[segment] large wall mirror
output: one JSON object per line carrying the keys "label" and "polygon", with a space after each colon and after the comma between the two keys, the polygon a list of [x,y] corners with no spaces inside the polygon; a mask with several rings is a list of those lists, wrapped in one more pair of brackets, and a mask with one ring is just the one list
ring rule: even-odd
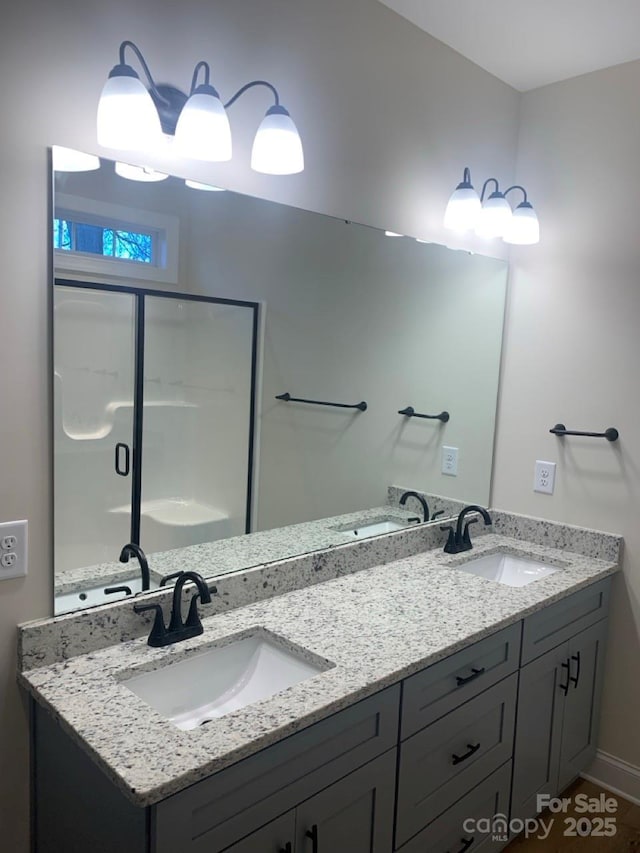
{"label": "large wall mirror", "polygon": [[[426,509],[414,498],[398,504],[405,489],[427,494],[428,520],[454,514],[457,501],[488,504],[507,273],[505,262],[397,236],[370,227],[169,177],[163,178],[101,159],[97,169],[80,172],[54,170],[53,299],[55,613],[135,594],[148,583],[128,542],[140,546],[149,566],[149,588],[186,563],[209,577],[424,521]],[[398,413],[412,406],[415,413],[441,417],[416,417]]]}

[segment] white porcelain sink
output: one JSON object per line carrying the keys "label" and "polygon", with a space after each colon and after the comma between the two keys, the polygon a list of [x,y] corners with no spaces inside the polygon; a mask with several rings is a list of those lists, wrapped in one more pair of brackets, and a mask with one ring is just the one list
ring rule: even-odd
{"label": "white porcelain sink", "polygon": [[282,691],[329,668],[329,664],[310,662],[298,654],[272,641],[263,632],[191,656],[173,664],[123,680],[121,683],[180,729],[189,730],[257,701]]}
{"label": "white porcelain sink", "polygon": [[352,536],[360,538],[393,532],[404,528],[408,525],[394,519],[385,519],[377,521],[346,527],[338,529],[342,532]]}
{"label": "white porcelain sink", "polygon": [[513,587],[521,587],[539,579],[546,577],[556,572],[558,568],[533,559],[505,553],[495,553],[468,561],[455,567],[463,571],[469,573]]}

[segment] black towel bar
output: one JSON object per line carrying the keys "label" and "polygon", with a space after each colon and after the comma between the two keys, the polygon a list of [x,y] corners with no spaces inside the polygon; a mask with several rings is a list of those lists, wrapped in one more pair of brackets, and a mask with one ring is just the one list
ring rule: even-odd
{"label": "black towel bar", "polygon": [[581,436],[603,438],[611,442],[615,441],[619,438],[619,434],[618,430],[612,427],[607,429],[603,432],[580,431],[570,430],[567,429],[564,424],[558,423],[549,431],[553,434],[560,436],[564,436],[568,435],[575,436]]}
{"label": "black towel bar", "polygon": [[404,409],[398,411],[398,413],[407,417],[414,417],[428,419],[435,419],[439,420],[443,423],[449,422],[450,416],[447,411],[443,411],[437,415],[433,415],[417,413],[412,406],[408,406]]}
{"label": "black towel bar", "polygon": [[367,404],[364,400],[356,404],[348,404],[323,401],[292,397],[287,391],[284,394],[276,395],[275,399],[290,402],[297,402],[317,405],[351,409],[357,409],[361,411],[367,411]]}

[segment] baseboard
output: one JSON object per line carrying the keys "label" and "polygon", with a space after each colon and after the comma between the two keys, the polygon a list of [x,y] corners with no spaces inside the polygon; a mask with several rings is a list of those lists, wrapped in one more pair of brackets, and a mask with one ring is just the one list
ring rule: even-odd
{"label": "baseboard", "polygon": [[581,774],[583,778],[625,798],[635,804],[640,805],[640,768],[626,762],[602,751],[597,751],[595,760],[586,772]]}

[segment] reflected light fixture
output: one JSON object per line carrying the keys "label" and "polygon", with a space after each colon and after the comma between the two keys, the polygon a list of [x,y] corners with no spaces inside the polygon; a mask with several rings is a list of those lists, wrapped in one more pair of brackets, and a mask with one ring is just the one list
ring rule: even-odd
{"label": "reflected light fixture", "polygon": [[202,191],[215,192],[223,192],[226,190],[223,188],[196,181],[189,179],[185,179],[185,185],[190,188]]}
{"label": "reflected light fixture", "polygon": [[[119,50],[119,62],[111,71],[102,91],[98,105],[97,126],[98,141],[100,145],[118,150],[136,150],[147,152],[159,149],[164,136],[173,139],[173,150],[182,157],[209,162],[228,161],[232,155],[231,131],[227,111],[246,91],[255,87],[267,88],[272,94],[275,102],[267,111],[256,132],[251,155],[251,168],[262,173],[280,175],[299,173],[304,169],[303,149],[298,131],[288,111],[281,105],[278,92],[272,84],[263,80],[254,80],[244,85],[224,104],[210,81],[210,66],[202,60],[195,65],[189,95],[169,84],[156,84],[140,49],[132,41],[122,41]],[[134,53],[144,73],[146,86],[133,68],[124,61],[126,49]]]}
{"label": "reflected light fixture", "polygon": [[397,232],[392,231],[388,230],[385,230],[385,236],[394,237],[399,237],[403,236],[403,235]]}
{"label": "reflected light fixture", "polygon": [[[466,166],[463,176],[463,180],[451,195],[445,213],[444,224],[446,228],[460,232],[474,230],[478,236],[486,238],[501,238],[507,243],[515,245],[532,245],[539,242],[539,225],[536,213],[529,201],[525,189],[519,185],[513,185],[501,193],[497,179],[489,178],[485,180],[480,197],[471,183],[470,169]],[[516,189],[523,193],[524,199],[513,211],[506,196]],[[490,183],[496,185],[492,193],[485,199],[485,194]]]}
{"label": "reflected light fixture", "polygon": [[52,148],[52,163],[54,171],[67,172],[73,172],[92,171],[100,168],[100,161],[97,156],[66,147],[53,145]]}
{"label": "reflected light fixture", "polygon": [[122,162],[116,162],[115,167],[116,174],[129,180],[144,182],[158,182],[169,178],[168,174],[157,171],[147,167],[140,166],[129,164]]}

